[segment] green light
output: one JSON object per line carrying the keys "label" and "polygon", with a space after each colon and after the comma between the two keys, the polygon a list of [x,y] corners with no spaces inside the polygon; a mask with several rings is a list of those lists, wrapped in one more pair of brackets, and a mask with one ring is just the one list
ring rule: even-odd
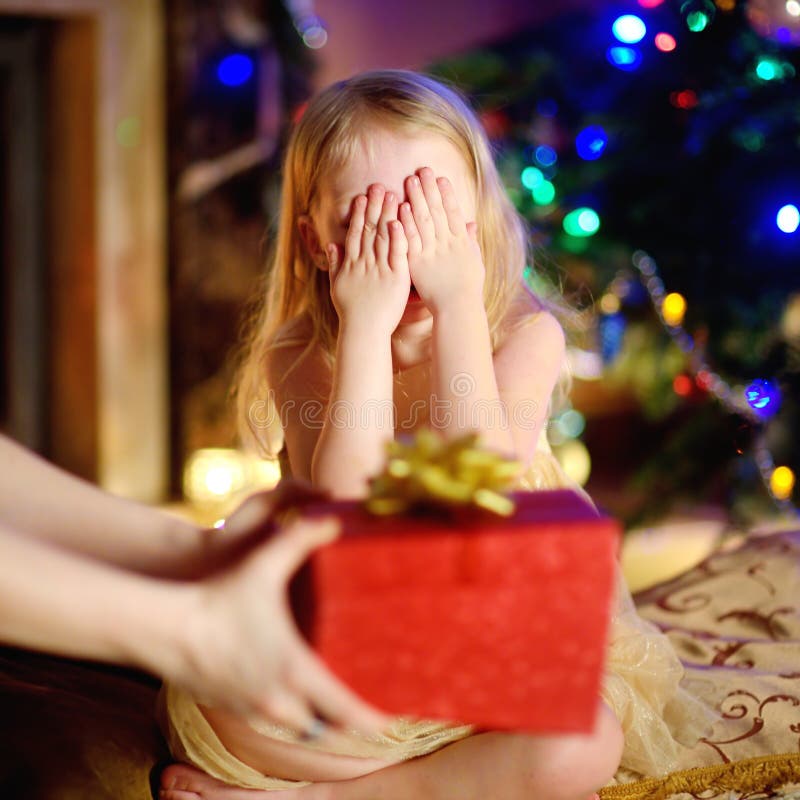
{"label": "green light", "polygon": [[532,190],[544,180],[544,176],[541,170],[535,167],[529,166],[521,172],[521,181],[523,186],[527,189]]}
{"label": "green light", "polygon": [[534,202],[540,205],[547,205],[553,201],[556,193],[554,185],[549,180],[543,180],[533,188],[531,192]]}
{"label": "green light", "polygon": [[598,215],[593,209],[584,207],[573,210],[565,216],[562,224],[565,232],[571,236],[578,237],[588,237],[593,235],[599,230],[600,224],[600,220]]}
{"label": "green light", "polygon": [[693,11],[688,14],[686,18],[686,24],[690,31],[695,32],[700,32],[706,29],[710,22],[710,18],[704,11]]}
{"label": "green light", "polygon": [[756,74],[761,80],[768,81],[778,79],[782,79],[785,75],[783,65],[775,59],[766,57],[759,60],[755,69]]}

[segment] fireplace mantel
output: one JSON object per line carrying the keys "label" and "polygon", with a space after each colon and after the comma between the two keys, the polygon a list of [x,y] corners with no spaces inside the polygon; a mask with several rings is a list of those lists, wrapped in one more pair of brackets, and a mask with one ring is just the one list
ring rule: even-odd
{"label": "fireplace mantel", "polygon": [[[61,25],[92,23],[95,63],[93,184],[94,230],[93,250],[96,267],[96,376],[96,482],[114,493],[146,501],[162,500],[167,487],[168,445],[167,315],[164,79],[162,19],[159,0],[0,0],[0,15],[54,19]],[[136,126],[137,141],[133,147],[118,135],[120,123]]]}

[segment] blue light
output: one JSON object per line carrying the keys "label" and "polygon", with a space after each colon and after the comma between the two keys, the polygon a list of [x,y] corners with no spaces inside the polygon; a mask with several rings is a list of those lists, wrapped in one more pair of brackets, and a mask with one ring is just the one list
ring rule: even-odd
{"label": "blue light", "polygon": [[612,26],[612,31],[615,37],[621,42],[628,44],[634,44],[640,42],[646,35],[646,27],[643,21],[637,16],[628,14],[621,16],[615,20]]}
{"label": "blue light", "polygon": [[545,145],[541,145],[536,148],[534,155],[536,160],[542,165],[546,167],[551,166],[557,161],[557,156],[556,152],[552,147]]}
{"label": "blue light", "polygon": [[757,379],[748,386],[745,391],[745,395],[748,405],[763,417],[770,416],[777,412],[780,405],[780,392],[777,386],[769,380]]}
{"label": "blue light", "polygon": [[778,211],[776,218],[777,227],[784,233],[789,234],[794,233],[800,225],[800,212],[796,206],[791,204],[787,204]]}
{"label": "blue light", "polygon": [[236,53],[227,56],[220,61],[217,70],[217,75],[221,83],[227,86],[233,87],[242,85],[252,77],[254,70],[253,60],[250,57],[240,53]]}
{"label": "blue light", "polygon": [[537,112],[541,115],[547,117],[555,117],[558,112],[558,105],[556,101],[549,98],[538,100],[537,105]]}
{"label": "blue light", "polygon": [[634,71],[640,66],[642,59],[641,53],[636,48],[621,46],[613,46],[608,49],[606,55],[610,63],[619,69],[625,71]]}
{"label": "blue light", "polygon": [[585,128],[578,133],[575,143],[578,154],[582,159],[590,161],[598,159],[603,153],[608,142],[608,138],[606,133],[602,127],[593,125]]}

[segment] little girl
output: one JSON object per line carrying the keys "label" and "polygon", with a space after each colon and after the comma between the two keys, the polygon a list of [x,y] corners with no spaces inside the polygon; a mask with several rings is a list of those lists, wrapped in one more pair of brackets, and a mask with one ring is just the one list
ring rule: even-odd
{"label": "little girl", "polygon": [[[569,484],[548,449],[544,432],[550,398],[564,364],[564,336],[556,319],[524,283],[526,229],[504,193],[484,133],[472,110],[455,91],[428,77],[402,70],[366,73],[330,87],[312,99],[293,132],[286,155],[280,225],[268,292],[239,387],[240,410],[264,448],[276,453],[283,435],[290,472],[327,490],[335,497],[360,497],[383,462],[388,439],[426,425],[448,436],[476,429],[485,445],[527,464],[525,488],[553,488]],[[333,731],[314,721],[327,710],[290,706],[269,708],[270,717],[285,724],[246,721],[204,706],[171,685],[163,693],[172,754],[201,770],[176,764],[162,778],[162,800],[356,798],[529,798],[583,800],[610,780],[620,765],[645,775],[668,772],[680,748],[675,737],[691,744],[703,719],[678,685],[682,669],[667,640],[637,617],[622,586],[609,649],[607,677],[594,731],[585,735],[543,736],[475,732],[469,727],[399,719],[379,733]]]}

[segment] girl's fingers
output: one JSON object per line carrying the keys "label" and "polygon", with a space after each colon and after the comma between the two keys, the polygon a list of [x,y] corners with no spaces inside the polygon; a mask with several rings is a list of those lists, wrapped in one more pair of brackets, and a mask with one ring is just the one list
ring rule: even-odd
{"label": "girl's fingers", "polygon": [[329,275],[332,281],[335,276],[340,265],[339,258],[338,249],[334,243],[330,243],[325,249],[329,270]]}
{"label": "girl's fingers", "polygon": [[314,520],[306,519],[298,519],[283,529],[278,536],[272,539],[261,554],[263,559],[270,564],[273,569],[287,580],[309,556],[315,549],[331,542],[339,535],[340,525],[337,519],[329,516]]}
{"label": "girl's fingers", "polygon": [[434,222],[418,175],[413,175],[406,179],[406,195],[408,199],[420,240],[423,247],[428,247],[434,244],[436,236]]}
{"label": "girl's fingers", "polygon": [[362,254],[369,254],[373,249],[384,200],[384,189],[379,183],[369,187],[367,196],[368,202],[365,211],[365,217],[361,240]]}
{"label": "girl's fingers", "polygon": [[383,205],[377,227],[375,243],[375,254],[379,264],[386,264],[390,248],[390,241],[389,226],[391,222],[397,218],[397,200],[396,195],[392,192],[385,192]]}
{"label": "girl's fingers", "polygon": [[367,199],[365,195],[358,195],[353,202],[353,208],[347,234],[345,240],[345,255],[348,260],[353,261],[357,260],[360,256],[361,252],[361,243],[365,220],[365,214],[367,206]]}
{"label": "girl's fingers", "polygon": [[466,224],[456,197],[455,192],[449,180],[445,177],[439,177],[436,181],[441,200],[442,207],[446,218],[446,223],[451,233],[455,235],[462,235],[466,228]]}
{"label": "girl's fingers", "polygon": [[441,236],[447,232],[449,228],[447,216],[444,208],[438,182],[432,169],[427,166],[419,170],[419,177],[421,186],[431,217],[436,235]]}
{"label": "girl's fingers", "polygon": [[389,243],[388,262],[391,269],[397,270],[403,267],[408,271],[408,263],[407,259],[408,251],[408,242],[404,232],[402,222],[395,220],[388,223],[389,237]]}
{"label": "girl's fingers", "polygon": [[420,252],[422,248],[422,241],[414,216],[410,203],[405,202],[400,205],[398,216],[399,220],[403,227],[404,234],[407,241],[407,250],[408,254],[414,255]]}

